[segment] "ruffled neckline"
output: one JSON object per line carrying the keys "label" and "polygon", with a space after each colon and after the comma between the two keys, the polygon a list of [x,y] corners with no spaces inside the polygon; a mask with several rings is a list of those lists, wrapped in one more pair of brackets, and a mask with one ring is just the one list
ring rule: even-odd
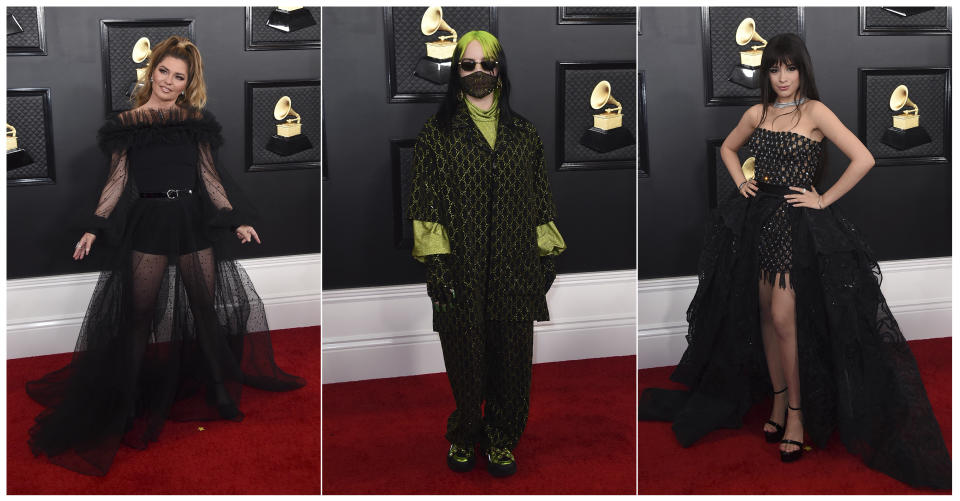
{"label": "ruffled neckline", "polygon": [[106,154],[156,142],[173,143],[187,141],[208,144],[215,149],[223,144],[220,125],[211,112],[199,109],[178,107],[168,110],[161,110],[149,108],[125,111],[112,115],[98,131],[98,144]]}

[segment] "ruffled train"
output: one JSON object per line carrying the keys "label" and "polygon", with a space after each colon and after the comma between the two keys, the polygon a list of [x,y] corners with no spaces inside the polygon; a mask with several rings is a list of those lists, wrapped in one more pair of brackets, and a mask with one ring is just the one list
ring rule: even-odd
{"label": "ruffled train", "polygon": [[[848,450],[868,466],[915,487],[951,488],[951,461],[912,354],[880,290],[881,275],[878,264],[856,228],[832,208],[821,210],[787,207],[787,213],[793,236],[793,258],[789,284],[795,289],[797,337],[804,429],[815,446],[823,448],[835,429]],[[712,213],[698,266],[699,286],[688,310],[688,347],[670,379],[689,386],[690,391],[645,389],[639,401],[640,420],[670,420],[680,445],[688,447],[715,428],[739,428],[749,407],[771,393],[760,329],[758,283],[763,277],[758,264],[758,230],[783,202],[782,193],[761,192],[754,198],[733,197]]]}
{"label": "ruffled train", "polygon": [[[70,364],[27,384],[27,394],[45,407],[30,431],[29,444],[34,455],[46,455],[54,463],[83,474],[106,475],[121,443],[141,450],[158,437],[167,419],[178,421],[229,419],[236,421],[244,419],[239,407],[243,385],[271,391],[285,391],[305,386],[305,380],[282,371],[275,363],[264,307],[244,269],[228,256],[231,227],[252,223],[254,216],[228,177],[216,169],[210,146],[220,145],[219,126],[210,114],[172,112],[116,116],[100,131],[101,147],[112,155],[111,170],[95,216],[84,222],[88,230],[99,234],[90,257],[106,262],[90,301]],[[174,199],[142,198],[125,162],[127,149],[159,143],[174,143],[199,150],[194,193]]]}

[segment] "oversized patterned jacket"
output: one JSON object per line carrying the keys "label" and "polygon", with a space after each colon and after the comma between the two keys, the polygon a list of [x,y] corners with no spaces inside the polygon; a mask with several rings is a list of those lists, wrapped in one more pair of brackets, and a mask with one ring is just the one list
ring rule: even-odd
{"label": "oversized patterned jacket", "polygon": [[[485,320],[528,321],[549,319],[543,284],[537,228],[555,220],[556,212],[545,170],[543,145],[533,125],[515,113],[506,121],[502,115],[498,123],[495,148],[491,148],[471,118],[465,105],[461,104],[448,130],[441,130],[435,116],[429,119],[418,136],[414,151],[413,180],[408,219],[441,224],[449,240],[451,274],[456,295],[451,320],[459,329]],[[433,325],[437,329],[441,316],[448,313],[436,312]]]}

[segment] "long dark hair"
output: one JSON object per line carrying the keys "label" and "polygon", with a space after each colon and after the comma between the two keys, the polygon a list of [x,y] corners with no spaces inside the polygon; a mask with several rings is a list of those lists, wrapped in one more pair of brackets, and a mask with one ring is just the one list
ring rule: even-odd
{"label": "long dark hair", "polygon": [[[803,40],[797,35],[793,33],[781,33],[770,38],[767,45],[763,50],[760,67],[762,112],[758,127],[765,121],[767,113],[767,108],[775,102],[778,96],[770,82],[769,69],[780,64],[796,66],[799,73],[799,83],[794,97],[796,101],[802,98],[820,101],[819,93],[816,85],[811,58]],[[824,173],[826,164],[826,149],[825,144],[821,146],[821,163],[814,177],[815,184],[819,183]],[[793,111],[784,115],[796,114],[794,124],[798,124],[802,113],[799,105]]]}
{"label": "long dark hair", "polygon": [[498,77],[500,81],[499,88],[495,91],[498,95],[498,103],[500,114],[500,119],[508,123],[512,116],[512,110],[509,103],[510,90],[511,88],[508,73],[507,57],[504,50],[495,36],[485,31],[477,30],[466,33],[460,37],[452,57],[452,66],[450,78],[447,89],[437,113],[438,126],[442,129],[448,129],[457,110],[463,100],[463,96],[458,67],[463,53],[470,42],[478,41],[483,48],[484,57],[498,60]]}

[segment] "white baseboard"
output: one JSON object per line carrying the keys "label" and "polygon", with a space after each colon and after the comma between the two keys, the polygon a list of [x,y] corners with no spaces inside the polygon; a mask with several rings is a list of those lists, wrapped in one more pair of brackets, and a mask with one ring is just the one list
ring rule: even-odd
{"label": "white baseboard", "polygon": [[[73,351],[86,308],[98,279],[98,272],[44,277],[7,280],[7,359],[68,352]],[[298,255],[243,260],[239,262],[247,272],[264,304],[269,325],[273,329],[280,329],[320,325],[321,289],[321,254]]]}
{"label": "white baseboard", "polygon": [[[881,289],[906,339],[913,340],[951,336],[952,294],[951,283],[952,257],[888,261],[880,263],[883,279]],[[686,310],[697,288],[697,277],[693,276],[638,281],[638,368],[670,366],[677,364],[687,345],[685,338],[687,333]]]}
{"label": "white baseboard", "polygon": [[[441,372],[445,371],[438,336],[432,331],[430,302],[424,284],[413,285],[327,290],[323,294],[323,382],[327,383]],[[635,270],[568,274],[559,275],[547,296],[551,322],[535,323],[534,363],[635,354],[635,305],[632,292],[636,282]]]}

